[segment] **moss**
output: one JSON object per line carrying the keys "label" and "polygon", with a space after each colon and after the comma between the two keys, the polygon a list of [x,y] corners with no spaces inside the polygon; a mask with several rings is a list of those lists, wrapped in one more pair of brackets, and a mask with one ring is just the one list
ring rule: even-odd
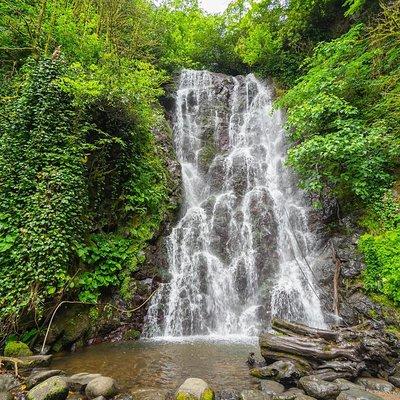
{"label": "moss", "polygon": [[133,329],[131,329],[124,333],[124,339],[127,340],[138,340],[140,338],[141,334],[141,332],[137,330]]}
{"label": "moss", "polygon": [[201,397],[201,400],[214,400],[214,392],[209,388],[205,390],[204,391]]}
{"label": "moss", "polygon": [[197,400],[194,396],[184,392],[178,392],[176,396],[176,400]]}
{"label": "moss", "polygon": [[11,341],[6,344],[4,351],[4,356],[9,357],[16,357],[31,356],[33,353],[25,343],[16,341]]}

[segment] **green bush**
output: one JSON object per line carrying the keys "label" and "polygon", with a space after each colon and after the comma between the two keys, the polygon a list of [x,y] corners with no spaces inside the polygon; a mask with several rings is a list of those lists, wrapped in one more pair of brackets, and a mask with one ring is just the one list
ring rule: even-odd
{"label": "green bush", "polygon": [[10,341],[6,343],[4,350],[4,356],[9,357],[16,357],[31,356],[33,353],[25,343],[16,341]]}

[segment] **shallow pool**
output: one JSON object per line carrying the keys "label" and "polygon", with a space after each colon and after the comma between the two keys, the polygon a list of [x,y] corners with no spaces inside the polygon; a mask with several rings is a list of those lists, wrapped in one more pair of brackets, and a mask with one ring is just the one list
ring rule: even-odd
{"label": "shallow pool", "polygon": [[111,344],[100,344],[80,350],[74,353],[56,355],[52,363],[53,368],[61,369],[70,374],[81,372],[100,373],[114,378],[123,389],[136,388],[159,388],[175,390],[188,377],[203,378],[214,390],[229,389],[248,389],[256,387],[258,381],[251,377],[246,362],[249,353],[254,352],[258,355],[257,339],[226,340],[218,339],[191,338],[186,340],[148,340]]}

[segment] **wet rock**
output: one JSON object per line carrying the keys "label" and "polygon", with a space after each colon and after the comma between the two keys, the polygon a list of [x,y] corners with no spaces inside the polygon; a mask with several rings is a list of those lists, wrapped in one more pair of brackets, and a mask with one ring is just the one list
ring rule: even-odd
{"label": "wet rock", "polygon": [[351,389],[344,391],[341,392],[337,398],[337,400],[382,400],[382,397],[376,395],[370,392],[360,389],[351,388]]}
{"label": "wet rock", "polygon": [[30,389],[38,384],[51,377],[56,376],[63,375],[64,373],[63,371],[59,370],[43,370],[45,371],[40,371],[34,372],[29,376],[26,382],[27,389]]}
{"label": "wet rock", "polygon": [[340,391],[340,386],[335,383],[325,381],[313,376],[306,376],[299,379],[299,386],[304,389],[307,395],[314,397],[318,399],[334,399],[339,395]]}
{"label": "wet rock", "polygon": [[297,395],[301,395],[299,394],[305,395],[305,393],[302,389],[294,387],[289,389],[285,392],[288,393],[296,393]]}
{"label": "wet rock", "polygon": [[281,384],[275,381],[267,380],[261,380],[260,384],[262,392],[266,394],[271,396],[280,394],[284,392],[285,391],[285,387]]}
{"label": "wet rock", "polygon": [[240,394],[238,391],[231,389],[227,389],[223,390],[220,390],[222,391],[216,393],[216,400],[239,400],[240,398]]}
{"label": "wet rock", "polygon": [[299,394],[296,396],[296,400],[315,400],[315,398],[307,395],[305,394]]}
{"label": "wet rock", "polygon": [[385,380],[377,378],[363,378],[363,377],[357,379],[356,383],[362,386],[367,389],[371,390],[375,390],[383,392],[390,392],[394,390],[394,385],[391,383]]}
{"label": "wet rock", "polygon": [[361,390],[363,390],[363,387],[347,380],[346,379],[338,378],[339,379],[335,379],[334,382],[335,383],[339,385],[341,391],[352,389]]}
{"label": "wet rock", "polygon": [[101,377],[103,375],[97,374],[83,373],[79,373],[71,376],[66,379],[66,381],[70,390],[77,392],[83,392],[90,381],[91,382],[93,379]]}
{"label": "wet rock", "polygon": [[277,361],[265,367],[255,368],[250,371],[251,375],[252,375],[261,379],[265,379],[270,378],[283,384],[292,384],[296,382],[301,376],[305,375],[305,371],[298,366],[294,361]]}
{"label": "wet rock", "polygon": [[241,400],[271,400],[272,397],[271,396],[264,393],[260,390],[245,390],[241,392],[240,397]]}
{"label": "wet rock", "polygon": [[5,391],[0,391],[0,400],[13,400],[13,396],[9,392]]}
{"label": "wet rock", "polygon": [[67,384],[63,378],[59,377],[52,377],[40,383],[29,391],[27,394],[27,400],[65,400],[68,395],[68,388]]}
{"label": "wet rock", "polygon": [[154,389],[148,388],[150,389],[143,388],[145,389],[138,389],[131,391],[132,396],[134,400],[165,400],[167,396],[168,391],[166,390],[158,389]]}
{"label": "wet rock", "polygon": [[105,400],[107,399],[103,396],[99,396],[94,399],[92,400]]}
{"label": "wet rock", "polygon": [[393,375],[388,378],[388,381],[394,385],[395,387],[400,388],[400,376],[397,375]]}
{"label": "wet rock", "polygon": [[91,380],[87,385],[85,389],[85,395],[90,399],[95,399],[96,397],[103,396],[106,398],[110,398],[114,396],[118,393],[118,389],[117,389],[115,380],[109,377],[100,376]]}
{"label": "wet rock", "polygon": [[32,369],[36,367],[41,367],[50,365],[51,355],[36,355],[34,356],[30,356],[14,358],[0,357],[0,360],[6,368],[10,369],[14,369],[16,362],[19,369]]}
{"label": "wet rock", "polygon": [[18,386],[19,386],[20,382],[18,381],[14,375],[8,374],[2,374],[4,375],[0,375],[0,392],[5,392],[9,390]]}
{"label": "wet rock", "polygon": [[214,400],[214,393],[209,386],[204,380],[196,378],[188,378],[180,387],[177,392],[176,397],[177,400]]}
{"label": "wet rock", "polygon": [[297,394],[294,392],[282,392],[284,393],[273,395],[272,398],[274,400],[294,400],[297,398]]}

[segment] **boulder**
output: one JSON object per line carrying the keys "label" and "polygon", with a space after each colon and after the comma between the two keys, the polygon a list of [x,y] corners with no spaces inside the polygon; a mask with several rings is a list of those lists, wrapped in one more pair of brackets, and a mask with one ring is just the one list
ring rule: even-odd
{"label": "boulder", "polygon": [[59,370],[45,370],[41,371],[33,372],[28,378],[26,382],[27,389],[30,389],[38,384],[51,377],[56,376],[63,375],[64,373],[63,371]]}
{"label": "boulder", "polygon": [[84,373],[86,372],[82,373],[75,374],[65,379],[68,385],[68,386],[71,391],[80,392],[84,392],[85,389],[88,383],[92,381],[93,379],[101,377],[103,375],[97,374]]}
{"label": "boulder", "polygon": [[344,391],[341,392],[337,398],[337,400],[382,400],[383,398],[376,395],[370,392],[360,389],[351,388],[351,389]]}
{"label": "boulder", "polygon": [[85,395],[90,399],[94,399],[97,397],[102,396],[106,398],[110,398],[114,396],[118,393],[118,389],[117,389],[115,380],[109,377],[100,376],[93,379],[86,385],[85,391]]}
{"label": "boulder", "polygon": [[64,379],[60,377],[54,376],[40,383],[29,391],[26,396],[28,400],[65,400],[68,395],[68,388],[67,384]]}
{"label": "boulder", "polygon": [[335,383],[339,385],[341,391],[352,389],[361,390],[363,390],[363,387],[347,380],[342,378],[337,378],[339,379],[335,379],[334,382]]}
{"label": "boulder", "polygon": [[5,345],[4,352],[4,356],[7,357],[19,357],[32,356],[33,354],[31,350],[29,348],[25,343],[16,341],[11,341],[13,342],[9,342]]}
{"label": "boulder", "polygon": [[279,360],[265,367],[255,368],[250,371],[250,374],[258,378],[263,379],[272,379],[286,385],[294,384],[299,378],[305,375],[305,371],[296,363],[293,361],[283,361]]}
{"label": "boulder", "polygon": [[262,392],[266,394],[271,396],[280,394],[284,392],[285,391],[285,387],[281,384],[275,381],[267,380],[261,380],[260,384]]}
{"label": "boulder", "polygon": [[260,390],[245,390],[241,392],[240,397],[241,400],[271,400],[271,396],[264,393]]}
{"label": "boulder", "polygon": [[394,385],[391,383],[385,380],[377,378],[367,378],[361,377],[356,380],[356,383],[365,388],[370,390],[374,390],[384,392],[390,392],[394,390]]}
{"label": "boulder", "polygon": [[0,400],[13,400],[13,396],[9,392],[5,391],[0,391]]}
{"label": "boulder", "polygon": [[204,380],[196,378],[189,378],[181,385],[176,394],[176,400],[214,400],[214,393],[209,386]]}
{"label": "boulder", "polygon": [[20,384],[18,380],[16,379],[14,375],[8,374],[0,374],[0,392],[5,392],[16,387]]}
{"label": "boulder", "polygon": [[240,394],[238,391],[231,389],[225,389],[216,393],[216,400],[240,400]]}
{"label": "boulder", "polygon": [[105,400],[107,399],[103,396],[99,396],[94,399],[92,400]]}
{"label": "boulder", "polygon": [[167,393],[167,390],[158,389],[144,388],[142,389],[136,389],[131,391],[132,396],[134,400],[165,400],[168,392]]}
{"label": "boulder", "polygon": [[312,376],[306,376],[299,379],[299,386],[304,389],[307,395],[314,397],[318,399],[332,399],[336,398],[339,394],[341,390],[339,385],[335,383],[325,381],[316,377]]}

